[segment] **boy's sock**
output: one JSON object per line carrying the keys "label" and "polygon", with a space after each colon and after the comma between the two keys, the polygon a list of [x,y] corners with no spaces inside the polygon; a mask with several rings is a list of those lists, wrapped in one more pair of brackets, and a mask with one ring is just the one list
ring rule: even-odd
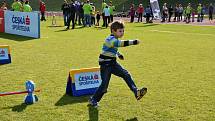
{"label": "boy's sock", "polygon": [[99,106],[97,101],[95,100],[91,97],[90,97],[89,101],[89,105],[94,106],[92,107],[97,108]]}

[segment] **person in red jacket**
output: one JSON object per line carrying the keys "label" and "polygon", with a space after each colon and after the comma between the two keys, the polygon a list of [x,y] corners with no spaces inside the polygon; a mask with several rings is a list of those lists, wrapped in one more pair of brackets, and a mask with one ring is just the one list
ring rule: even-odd
{"label": "person in red jacket", "polygon": [[44,21],[42,20],[46,21],[45,15],[46,7],[45,3],[40,0],[40,7],[41,17],[41,21]]}
{"label": "person in red jacket", "polygon": [[140,4],[137,10],[138,14],[138,22],[141,21],[142,23],[142,18],[144,10],[143,6],[144,5]]}

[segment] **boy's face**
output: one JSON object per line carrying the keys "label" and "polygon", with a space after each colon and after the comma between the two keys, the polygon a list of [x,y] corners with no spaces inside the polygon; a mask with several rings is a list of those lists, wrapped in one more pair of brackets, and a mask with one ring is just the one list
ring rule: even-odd
{"label": "boy's face", "polygon": [[115,37],[119,38],[123,37],[124,33],[124,29],[117,29],[115,32],[113,29],[113,33]]}

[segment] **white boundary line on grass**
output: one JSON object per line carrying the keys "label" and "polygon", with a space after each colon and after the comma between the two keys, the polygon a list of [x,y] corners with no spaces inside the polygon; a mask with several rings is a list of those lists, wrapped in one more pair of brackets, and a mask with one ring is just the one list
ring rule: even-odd
{"label": "white boundary line on grass", "polygon": [[215,36],[215,34],[207,34],[195,33],[191,33],[181,32],[169,31],[155,30],[149,30],[152,32],[157,32],[164,33],[177,34],[181,34],[192,35],[196,35],[209,36]]}

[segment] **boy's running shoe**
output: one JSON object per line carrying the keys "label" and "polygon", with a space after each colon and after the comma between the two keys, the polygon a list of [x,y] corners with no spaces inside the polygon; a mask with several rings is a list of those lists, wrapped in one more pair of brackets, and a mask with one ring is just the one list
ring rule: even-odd
{"label": "boy's running shoe", "polygon": [[137,91],[135,95],[136,99],[139,100],[147,93],[147,88],[144,88],[143,86],[143,88],[139,90],[139,88]]}

